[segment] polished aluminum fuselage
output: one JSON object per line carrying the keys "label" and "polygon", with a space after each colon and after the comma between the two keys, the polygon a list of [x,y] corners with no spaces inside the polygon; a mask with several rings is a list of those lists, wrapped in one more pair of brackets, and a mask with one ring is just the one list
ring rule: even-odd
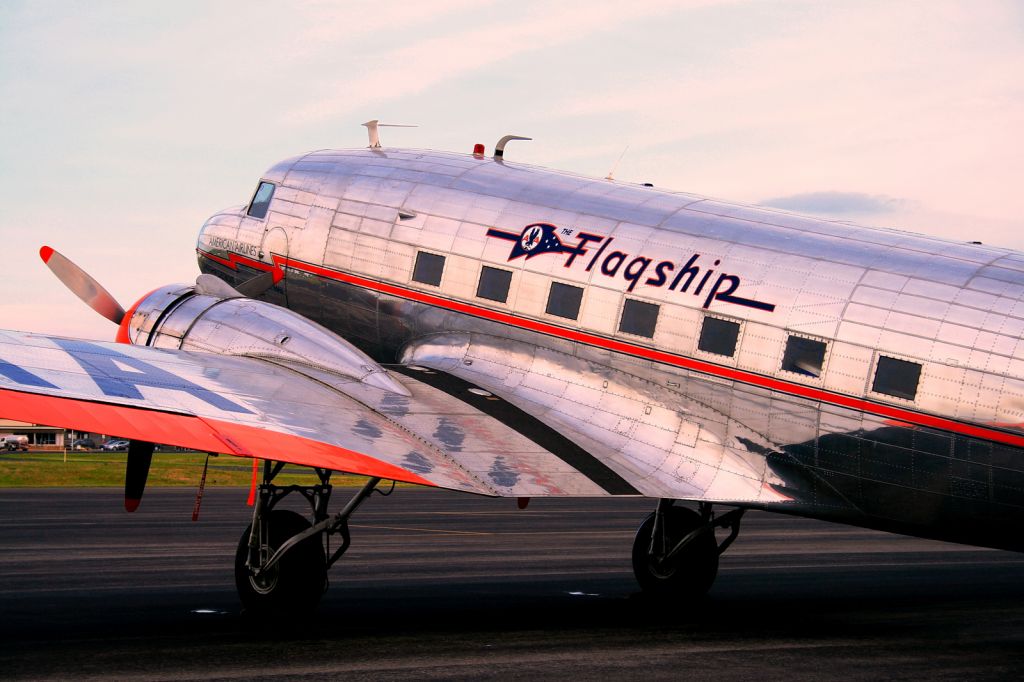
{"label": "polished aluminum fuselage", "polygon": [[[642,481],[636,490],[651,497],[687,497],[774,509],[919,535],[999,547],[1024,548],[1024,253],[833,222],[460,154],[410,150],[318,151],[283,161],[262,176],[277,187],[266,219],[248,217],[244,207],[213,215],[199,236],[200,267],[235,283],[270,265],[284,269],[287,277],[267,298],[321,323],[381,362],[452,361],[454,372],[472,366],[480,385],[509,388],[508,399],[545,412],[586,448],[627,468]],[[882,355],[920,364],[920,379],[913,400],[874,392],[871,378]],[[795,335],[827,344],[819,377],[781,369],[788,337]],[[707,315],[741,325],[732,357],[699,350],[698,338]],[[652,338],[621,331],[620,321],[627,298],[660,306]],[[517,237],[531,224],[551,225],[565,249],[516,256]],[[584,288],[577,320],[548,314],[547,302],[552,282]],[[483,266],[513,272],[505,303],[477,296]],[[445,257],[440,286],[413,281],[418,251]],[[488,366],[471,358],[501,358]]]}

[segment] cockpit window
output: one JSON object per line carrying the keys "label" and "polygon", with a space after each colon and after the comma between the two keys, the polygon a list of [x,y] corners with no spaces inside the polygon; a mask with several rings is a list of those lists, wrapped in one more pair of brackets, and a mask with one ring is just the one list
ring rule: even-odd
{"label": "cockpit window", "polygon": [[248,208],[247,215],[258,219],[264,219],[268,211],[270,202],[273,196],[275,185],[269,182],[261,182],[258,187]]}

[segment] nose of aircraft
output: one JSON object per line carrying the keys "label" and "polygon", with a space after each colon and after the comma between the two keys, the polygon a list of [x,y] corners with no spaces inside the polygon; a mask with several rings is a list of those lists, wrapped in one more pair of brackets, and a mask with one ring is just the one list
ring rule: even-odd
{"label": "nose of aircraft", "polygon": [[221,214],[217,212],[205,221],[199,230],[197,237],[196,246],[197,252],[201,262],[203,252],[209,253],[213,248],[211,242],[212,231],[211,226],[216,224],[217,220]]}
{"label": "nose of aircraft", "polygon": [[205,256],[226,257],[231,253],[250,258],[258,258],[258,245],[249,243],[239,237],[239,231],[243,217],[244,207],[240,206],[227,209],[214,214],[208,218],[199,231],[196,243],[196,247],[201,267]]}
{"label": "nose of aircraft", "polygon": [[[197,249],[208,252],[217,247],[214,245],[212,237],[216,234],[223,236],[223,226],[227,211],[221,211],[210,216],[203,224],[198,232],[196,245]],[[235,226],[236,232],[238,224],[236,220]]]}

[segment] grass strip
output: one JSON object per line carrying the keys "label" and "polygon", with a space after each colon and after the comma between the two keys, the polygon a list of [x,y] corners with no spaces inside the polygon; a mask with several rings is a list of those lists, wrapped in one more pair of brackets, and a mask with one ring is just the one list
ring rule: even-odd
{"label": "grass strip", "polygon": [[[0,456],[0,487],[120,487],[124,485],[126,452],[69,452],[66,457],[62,452],[5,453]],[[153,458],[147,484],[151,486],[198,486],[207,454],[191,452],[156,452]],[[250,459],[222,455],[210,458],[206,486],[247,486],[251,484],[252,464]],[[287,464],[274,481],[277,485],[308,485],[319,483],[315,473],[309,468]],[[355,486],[364,484],[366,477],[335,474],[330,482],[337,486]]]}

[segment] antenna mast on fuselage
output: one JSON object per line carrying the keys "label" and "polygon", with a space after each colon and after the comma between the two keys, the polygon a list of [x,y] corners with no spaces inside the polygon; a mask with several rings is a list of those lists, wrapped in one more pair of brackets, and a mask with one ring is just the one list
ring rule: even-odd
{"label": "antenna mast on fuselage", "polygon": [[376,119],[363,123],[362,125],[368,128],[369,143],[368,147],[372,149],[381,148],[381,144],[379,134],[379,127],[418,127],[417,125],[405,124],[393,124],[381,123]]}

